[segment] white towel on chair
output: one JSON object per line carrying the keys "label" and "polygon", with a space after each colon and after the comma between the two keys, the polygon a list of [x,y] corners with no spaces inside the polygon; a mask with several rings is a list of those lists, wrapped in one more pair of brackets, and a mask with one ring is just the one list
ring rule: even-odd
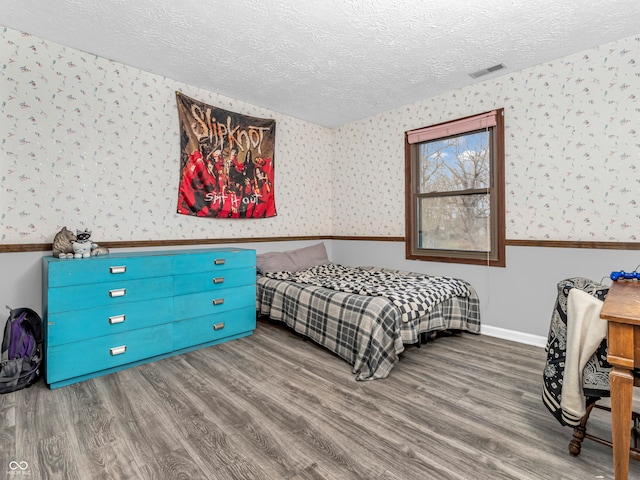
{"label": "white towel on chair", "polygon": [[564,416],[578,420],[586,414],[586,399],[583,393],[582,382],[582,373],[586,364],[607,334],[607,322],[599,317],[603,302],[591,295],[574,287],[568,294],[567,307],[567,335],[566,358],[561,397],[561,408]]}

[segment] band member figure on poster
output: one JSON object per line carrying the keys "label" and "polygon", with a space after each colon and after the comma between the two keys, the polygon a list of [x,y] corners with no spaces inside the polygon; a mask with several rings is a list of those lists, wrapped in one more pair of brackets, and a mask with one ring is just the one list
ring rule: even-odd
{"label": "band member figure on poster", "polygon": [[178,214],[218,218],[262,218],[275,216],[274,178],[273,157],[275,141],[275,121],[244,116],[213,107],[185,96],[177,92],[177,97],[181,139],[181,174],[178,195]]}
{"label": "band member figure on poster", "polygon": [[273,166],[272,159],[256,158],[255,164],[256,166],[255,170],[257,201],[255,205],[253,213],[254,217],[270,217],[275,215],[275,203],[273,200],[273,185],[271,181],[273,177]]}
{"label": "band member figure on poster", "polygon": [[191,214],[187,212],[196,212],[196,216],[210,216],[211,203],[209,197],[211,193],[215,190],[215,179],[205,165],[202,154],[198,149],[190,155],[187,163],[184,167],[179,188],[178,203],[178,213]]}

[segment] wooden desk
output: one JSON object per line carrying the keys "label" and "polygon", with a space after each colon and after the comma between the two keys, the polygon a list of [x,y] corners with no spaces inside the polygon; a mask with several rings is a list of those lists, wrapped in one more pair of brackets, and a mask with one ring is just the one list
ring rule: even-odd
{"label": "wooden desk", "polygon": [[619,280],[614,282],[608,293],[599,317],[608,321],[608,352],[607,359],[613,368],[610,374],[612,425],[612,438],[615,480],[624,480],[628,478],[633,389],[634,381],[633,370],[640,367],[640,283],[636,280]]}

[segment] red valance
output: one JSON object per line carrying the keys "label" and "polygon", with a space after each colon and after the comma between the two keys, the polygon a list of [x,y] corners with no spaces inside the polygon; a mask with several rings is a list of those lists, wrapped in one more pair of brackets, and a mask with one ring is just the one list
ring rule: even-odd
{"label": "red valance", "polygon": [[420,143],[438,138],[442,138],[459,134],[492,127],[496,125],[496,119],[497,111],[493,111],[453,121],[409,131],[407,133],[407,137],[409,144]]}

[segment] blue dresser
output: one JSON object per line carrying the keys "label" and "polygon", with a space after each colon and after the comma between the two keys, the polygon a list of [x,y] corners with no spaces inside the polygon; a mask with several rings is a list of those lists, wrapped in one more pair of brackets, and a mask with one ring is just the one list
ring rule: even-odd
{"label": "blue dresser", "polygon": [[45,333],[45,379],[52,389],[159,359],[249,335],[254,331],[256,323],[255,250],[213,247],[209,249],[161,251],[113,254],[82,259],[43,258],[43,306]]}

